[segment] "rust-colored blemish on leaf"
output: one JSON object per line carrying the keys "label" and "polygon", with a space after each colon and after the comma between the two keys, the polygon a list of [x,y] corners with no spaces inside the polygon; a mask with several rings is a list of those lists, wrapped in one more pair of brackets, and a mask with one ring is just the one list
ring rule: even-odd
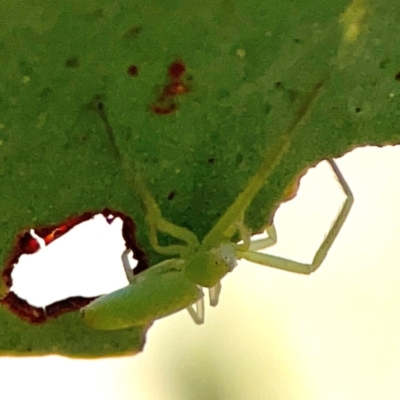
{"label": "rust-colored blemish on leaf", "polygon": [[178,108],[177,97],[188,93],[192,89],[184,78],[186,71],[186,67],[183,61],[177,60],[168,66],[167,73],[166,82],[157,96],[156,101],[150,105],[149,109],[154,113],[158,115],[166,115],[174,113]]}
{"label": "rust-colored blemish on leaf", "polygon": [[4,298],[0,300],[0,304],[6,308],[21,319],[32,324],[38,324],[46,322],[46,313],[44,309],[39,307],[35,307],[31,305],[25,300],[20,298],[13,292],[9,292]]}
{"label": "rust-colored blemish on leaf", "polygon": [[186,71],[186,67],[182,61],[177,60],[170,65],[169,64],[168,70],[168,74],[170,78],[174,81],[179,81],[183,76]]}
{"label": "rust-colored blemish on leaf", "polygon": [[52,319],[56,318],[61,315],[66,313],[78,310],[87,305],[94,300],[99,296],[94,297],[90,297],[74,296],[75,297],[70,297],[66,299],[55,302],[45,307],[45,311],[47,319]]}
{"label": "rust-colored blemish on leaf", "polygon": [[165,115],[170,114],[176,111],[178,107],[177,106],[176,104],[171,103],[161,106],[157,105],[153,105],[151,106],[151,110],[156,114],[161,115]]}

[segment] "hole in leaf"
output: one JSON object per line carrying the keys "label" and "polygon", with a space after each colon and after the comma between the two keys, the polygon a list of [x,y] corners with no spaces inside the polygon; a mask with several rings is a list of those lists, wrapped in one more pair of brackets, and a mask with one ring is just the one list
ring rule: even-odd
{"label": "hole in leaf", "polygon": [[[19,298],[27,300],[29,304],[38,307],[42,307],[63,299],[73,296],[91,297],[110,292],[127,285],[127,283],[120,256],[125,247],[125,243],[121,234],[122,226],[122,221],[119,217],[111,221],[100,214],[88,221],[78,224],[61,237],[44,247],[44,240],[32,232],[32,236],[40,243],[41,249],[34,254],[22,254],[12,273],[13,284],[11,289]],[[131,259],[131,266],[135,266],[135,260]]]}

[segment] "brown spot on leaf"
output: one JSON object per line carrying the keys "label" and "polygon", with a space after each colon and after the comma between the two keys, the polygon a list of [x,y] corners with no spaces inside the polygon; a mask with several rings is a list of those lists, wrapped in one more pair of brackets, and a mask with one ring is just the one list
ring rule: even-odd
{"label": "brown spot on leaf", "polygon": [[90,297],[90,298],[78,296],[74,296],[60,301],[55,302],[45,307],[45,311],[47,318],[56,318],[61,315],[65,313],[75,311],[80,309],[84,307],[94,300],[100,296],[94,297]]}
{"label": "brown spot on leaf", "polygon": [[181,61],[174,61],[168,68],[168,73],[171,79],[175,81],[179,81],[183,76],[186,71],[186,68],[183,62]]}
{"label": "brown spot on leaf", "polygon": [[133,76],[137,76],[138,74],[138,67],[135,65],[130,65],[127,70],[128,75]]}
{"label": "brown spot on leaf", "polygon": [[178,108],[177,97],[188,93],[191,89],[188,83],[189,79],[183,79],[186,72],[186,67],[182,60],[177,60],[168,66],[166,79],[167,81],[161,89],[161,92],[157,96],[155,102],[150,105],[149,109],[154,113],[160,115],[167,115],[175,112]]}
{"label": "brown spot on leaf", "polygon": [[152,105],[151,107],[151,111],[152,111],[156,114],[161,115],[165,115],[170,114],[176,111],[178,107],[177,106],[176,104],[172,103],[168,104],[166,104],[162,106],[156,105]]}
{"label": "brown spot on leaf", "polygon": [[16,315],[20,318],[32,324],[38,324],[46,322],[46,316],[44,308],[35,307],[31,305],[25,300],[20,298],[13,292],[9,292],[1,301],[0,299],[0,304]]}

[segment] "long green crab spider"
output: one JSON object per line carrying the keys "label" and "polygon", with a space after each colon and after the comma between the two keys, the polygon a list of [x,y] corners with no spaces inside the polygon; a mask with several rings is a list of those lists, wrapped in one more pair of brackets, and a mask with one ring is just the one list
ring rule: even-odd
{"label": "long green crab spider", "polygon": [[[318,249],[311,263],[302,263],[288,259],[259,252],[259,250],[263,250],[276,244],[277,240],[276,230],[273,224],[264,229],[267,237],[251,241],[250,235],[242,223],[238,224],[238,230],[241,237],[242,243],[238,244],[232,244],[235,254],[235,260],[245,259],[258,264],[287,271],[305,274],[310,274],[318,269],[326,257],[344,222],[347,217],[353,202],[353,195],[348,185],[336,164],[333,160],[327,160],[331,167],[346,197],[341,210],[332,225],[328,233]],[[202,297],[195,302],[196,308],[191,305],[187,307],[188,312],[196,324],[202,324],[204,321],[204,298]],[[128,282],[132,284],[134,281],[134,275],[128,259],[129,249],[126,249],[121,256]],[[218,303],[221,290],[221,281],[218,281],[215,285],[209,288],[209,293],[210,305],[215,307]],[[168,254],[172,251],[171,246],[162,247],[157,244],[155,236],[152,240],[160,253],[164,254]],[[233,270],[237,263],[230,262],[229,272]],[[191,236],[188,236],[187,246],[191,246],[193,243]],[[161,220],[160,226],[165,226],[165,221]],[[185,239],[185,235],[180,234],[179,239]],[[176,247],[172,247],[175,251]],[[184,249],[184,253],[188,250]],[[203,289],[199,286],[199,290]]]}
{"label": "long green crab spider", "polygon": [[[122,261],[129,282],[128,286],[98,298],[81,310],[84,323],[95,329],[106,330],[122,329],[137,326],[147,326],[156,320],[177,312],[186,308],[196,324],[204,323],[204,297],[203,288],[209,288],[211,306],[215,306],[218,302],[222,278],[236,266],[239,259],[245,259],[254,263],[296,273],[309,274],[317,270],[322,263],[344,223],[353,203],[353,197],[350,189],[338,168],[333,160],[327,160],[337,178],[346,198],[340,211],[310,264],[306,264],[258,252],[276,243],[276,232],[272,225],[266,229],[268,237],[264,239],[251,241],[251,232],[244,224],[244,215],[252,201],[287,152],[293,139],[296,129],[305,118],[326,79],[322,79],[305,98],[287,129],[274,142],[267,145],[263,159],[256,173],[250,178],[242,191],[201,241],[188,229],[165,220],[157,203],[139,176],[138,171],[129,159],[118,153],[127,180],[131,182],[142,203],[151,246],[156,252],[167,257],[167,259],[134,276],[129,264],[128,250],[123,252]],[[167,234],[181,243],[162,247],[158,242],[158,233]],[[238,232],[241,240],[238,244],[232,240]]]}

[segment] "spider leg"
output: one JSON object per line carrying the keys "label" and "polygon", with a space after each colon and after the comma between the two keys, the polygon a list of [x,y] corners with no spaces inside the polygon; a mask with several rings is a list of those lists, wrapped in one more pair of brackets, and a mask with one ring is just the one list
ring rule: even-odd
{"label": "spider leg", "polygon": [[[235,229],[239,234],[240,238],[243,243],[236,245],[236,249],[244,252],[249,250],[251,245],[251,231],[245,226],[243,222],[243,217],[239,222],[235,224],[236,229]],[[232,233],[231,238],[233,235]]]}
{"label": "spider leg", "polygon": [[[177,254],[181,255],[186,252],[190,248],[196,248],[199,244],[199,243],[195,234],[186,228],[179,226],[169,222],[162,217],[160,212],[160,217],[153,221],[149,224],[149,234],[150,242],[155,251],[161,254],[168,255],[172,255]],[[173,245],[163,246],[159,245],[157,233],[160,232],[168,234],[174,238],[180,240],[186,244],[180,245]]]}
{"label": "spider leg", "polygon": [[[306,264],[283,258],[257,252],[252,248],[246,252],[237,251],[238,258],[244,258],[249,261],[263,265],[283,270],[305,274],[310,274],[319,268],[327,255],[329,250],[334,242],[348,215],[354,200],[351,190],[337,166],[333,160],[327,160],[333,170],[346,197],[342,207],[338,215],[334,221],[328,233],[316,253],[311,264]],[[257,248],[258,244],[253,247]]]}
{"label": "spider leg", "polygon": [[131,283],[133,282],[134,276],[133,269],[131,268],[128,256],[131,251],[130,249],[125,249],[122,254],[121,257],[124,269],[128,282]]}
{"label": "spider leg", "polygon": [[209,288],[209,294],[210,306],[214,306],[213,307],[217,306],[218,302],[219,302],[219,298],[222,286],[221,283],[221,281],[220,281],[213,287]]}
{"label": "spider leg", "polygon": [[248,250],[252,251],[256,251],[264,249],[273,246],[277,241],[277,235],[276,230],[273,224],[272,224],[265,229],[265,233],[267,233],[268,237],[251,241],[250,245]]}
{"label": "spider leg", "polygon": [[246,228],[242,221],[238,225],[237,230],[239,231],[240,237],[243,243],[237,245],[236,248],[239,251],[243,252],[252,251],[256,251],[270,247],[277,243],[277,235],[276,230],[274,224],[269,225],[264,231],[268,236],[265,238],[255,240],[251,240],[251,234],[250,230]]}
{"label": "spider leg", "polygon": [[[146,215],[146,219],[149,229],[149,238],[154,250],[161,254],[168,255],[178,254],[181,256],[190,249],[194,249],[200,245],[196,235],[188,229],[174,224],[166,220],[162,215],[162,213],[157,203],[150,193],[141,181],[137,179],[136,183],[137,189],[141,195]],[[165,233],[184,243],[182,244],[163,246],[159,246],[157,233],[160,232]]]}
{"label": "spider leg", "polygon": [[205,319],[204,302],[204,298],[203,295],[200,299],[199,298],[195,304],[195,309],[191,304],[187,309],[194,322],[199,325],[203,324]]}

